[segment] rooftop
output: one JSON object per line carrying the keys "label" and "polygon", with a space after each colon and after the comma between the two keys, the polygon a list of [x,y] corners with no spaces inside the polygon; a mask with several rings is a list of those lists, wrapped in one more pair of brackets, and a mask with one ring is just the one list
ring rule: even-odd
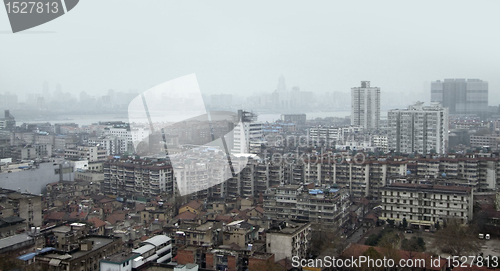
{"label": "rooftop", "polygon": [[157,235],[144,241],[143,243],[148,243],[153,245],[157,247],[164,243],[165,243],[171,240],[171,238],[165,235]]}
{"label": "rooftop", "polygon": [[206,231],[210,229],[214,226],[214,222],[207,222],[197,227],[196,229],[200,231]]}
{"label": "rooftop", "polygon": [[126,261],[140,256],[140,254],[134,253],[127,253],[121,252],[112,255],[108,257],[103,258],[101,261],[113,263],[121,264]]}
{"label": "rooftop", "polygon": [[3,222],[7,224],[15,224],[20,223],[25,221],[25,219],[15,216],[10,216],[12,217],[0,218],[0,225]]}
{"label": "rooftop", "polygon": [[282,221],[279,223],[272,226],[268,231],[268,233],[282,234],[291,235],[289,234],[294,234],[299,232],[311,224],[310,222],[307,222],[287,220],[288,221]]}
{"label": "rooftop", "polygon": [[84,241],[89,241],[93,243],[92,248],[90,251],[85,251],[79,250],[70,254],[66,254],[62,255],[63,254],[52,253],[44,255],[42,256],[48,258],[56,259],[60,261],[70,259],[76,259],[84,256],[95,251],[100,249],[105,246],[119,239],[119,238],[104,237],[92,236],[93,237],[88,237],[81,240]]}
{"label": "rooftop", "polygon": [[398,183],[394,183],[389,185],[388,185],[383,189],[396,190],[417,190],[423,192],[431,191],[434,192],[447,193],[456,194],[454,193],[466,194],[470,193],[471,189],[471,188],[467,187],[455,186],[445,186],[441,185],[423,184]]}
{"label": "rooftop", "polygon": [[155,248],[156,247],[150,244],[146,244],[132,251],[133,253],[137,253],[141,255]]}
{"label": "rooftop", "polygon": [[17,244],[29,241],[33,241],[33,238],[31,237],[26,233],[21,233],[23,234],[20,234],[0,239],[0,250],[7,248],[16,244]]}

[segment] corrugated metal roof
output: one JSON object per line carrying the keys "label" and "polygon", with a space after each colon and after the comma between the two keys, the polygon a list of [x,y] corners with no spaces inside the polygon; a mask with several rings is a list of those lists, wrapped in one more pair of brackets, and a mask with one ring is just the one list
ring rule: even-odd
{"label": "corrugated metal roof", "polygon": [[133,253],[137,253],[141,255],[155,248],[156,247],[150,244],[146,244],[132,251]]}
{"label": "corrugated metal roof", "polygon": [[165,235],[157,235],[153,237],[144,241],[143,243],[148,243],[153,245],[156,247],[160,246],[160,245],[165,243],[171,240],[169,239],[172,239]]}
{"label": "corrugated metal roof", "polygon": [[38,254],[34,252],[26,254],[25,254],[18,257],[16,258],[23,261],[25,261],[29,260],[33,258]]}
{"label": "corrugated metal roof", "polygon": [[25,254],[18,257],[16,258],[25,261],[29,260],[35,257],[36,255],[45,253],[46,252],[51,251],[56,249],[52,247],[46,247],[42,249],[35,252]]}

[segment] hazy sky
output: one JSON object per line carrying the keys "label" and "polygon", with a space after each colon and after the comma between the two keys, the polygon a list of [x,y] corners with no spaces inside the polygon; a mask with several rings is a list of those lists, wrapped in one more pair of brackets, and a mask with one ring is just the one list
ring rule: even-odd
{"label": "hazy sky", "polygon": [[245,94],[275,90],[280,73],[285,76],[288,88],[297,84],[302,90],[318,92],[337,91],[347,92],[362,80],[369,80],[384,91],[405,93],[429,91],[425,84],[442,78],[477,78],[489,81],[490,105],[499,105],[500,70],[499,1],[369,1],[246,1],[82,0],[73,10],[58,19],[24,32],[12,35],[6,12],[0,9],[0,92],[42,92],[42,81],[48,81],[53,92],[56,83],[60,82],[64,90],[78,95],[82,90],[94,94],[112,89],[117,91],[144,90],[171,79],[196,72],[202,92],[208,94],[224,93]]}

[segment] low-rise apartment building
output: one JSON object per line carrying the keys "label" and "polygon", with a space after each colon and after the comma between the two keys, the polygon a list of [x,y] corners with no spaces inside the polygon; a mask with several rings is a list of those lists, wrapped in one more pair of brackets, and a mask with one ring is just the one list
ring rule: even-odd
{"label": "low-rise apartment building", "polygon": [[351,203],[347,189],[339,188],[326,187],[314,189],[307,189],[307,187],[296,185],[285,185],[279,187],[268,189],[264,195],[264,205],[265,215],[273,220],[296,219],[310,221],[332,225],[343,226],[348,220],[349,207]]}
{"label": "low-rise apartment building", "polygon": [[92,236],[88,236],[78,240],[78,248],[70,251],[64,251],[54,250],[39,254],[35,256],[35,261],[43,270],[66,271],[79,271],[83,270],[92,271],[97,271],[100,267],[100,260],[116,253],[122,249],[122,243],[121,238],[116,237]]}
{"label": "low-rise apartment building", "polygon": [[102,187],[104,193],[119,196],[156,196],[163,192],[173,195],[175,185],[172,167],[165,161],[158,160],[126,159],[113,159],[105,162],[103,167],[104,175],[104,179]]}
{"label": "low-rise apartment building", "polygon": [[258,239],[258,232],[259,226],[255,226],[246,222],[243,220],[238,220],[240,221],[235,221],[228,224],[224,227],[223,236],[223,245],[227,245],[234,244],[238,245],[240,248],[247,248],[248,244],[253,243],[253,241]]}
{"label": "low-rise apartment building", "polygon": [[107,156],[107,154],[106,149],[100,147],[94,146],[95,147],[83,146],[85,147],[67,148],[64,150],[65,159],[72,160],[86,160],[90,162],[98,161],[102,161],[106,160]]}
{"label": "low-rise apartment building", "polygon": [[382,195],[382,214],[378,219],[387,220],[394,220],[396,224],[402,223],[405,218],[408,225],[428,229],[433,229],[438,223],[442,225],[446,221],[450,219],[457,219],[466,224],[473,216],[473,193],[472,189],[468,187],[452,186],[430,185],[403,183],[394,183],[381,189]]}
{"label": "low-rise apartment building", "polygon": [[140,247],[131,252],[141,255],[133,259],[132,264],[132,268],[137,268],[149,262],[164,263],[169,263],[172,258],[172,249],[171,238],[165,235],[157,235],[142,242],[141,241]]}
{"label": "low-rise apartment building", "polygon": [[4,218],[12,216],[18,217],[24,219],[28,227],[36,226],[42,226],[42,196],[26,193],[21,193],[13,190],[5,189],[0,188],[0,204],[2,211],[0,214],[0,218]]}
{"label": "low-rise apartment building", "polygon": [[306,259],[311,245],[311,222],[306,222],[287,220],[288,221],[283,221],[273,227],[266,232],[266,252],[275,254],[275,262],[286,258],[291,259],[295,256],[301,259]]}

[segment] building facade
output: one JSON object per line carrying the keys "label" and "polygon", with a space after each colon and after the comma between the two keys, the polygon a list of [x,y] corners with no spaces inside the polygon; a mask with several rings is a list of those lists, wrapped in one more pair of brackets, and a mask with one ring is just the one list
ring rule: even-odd
{"label": "building facade", "polygon": [[346,189],[336,189],[332,188],[324,189],[304,189],[304,187],[297,185],[286,185],[270,189],[263,195],[265,215],[270,219],[274,220],[295,219],[327,224],[342,227],[348,220],[349,207],[351,204],[348,193]]}
{"label": "building facade", "polygon": [[385,187],[381,190],[382,204],[382,215],[378,218],[384,220],[390,219],[394,220],[396,224],[402,223],[404,218],[409,225],[431,229],[437,224],[443,225],[444,222],[450,219],[457,219],[466,224],[473,216],[473,190],[467,187],[452,186],[426,185],[402,183],[395,183]]}
{"label": "building facade", "polygon": [[419,102],[403,110],[398,109],[389,111],[388,116],[388,150],[403,153],[412,153],[427,154],[431,153],[444,154],[447,152],[448,140],[448,109],[440,106],[439,104],[435,103],[430,106],[425,106]]}
{"label": "building facade", "polygon": [[116,237],[92,236],[88,236],[78,240],[76,244],[78,248],[67,252],[65,251],[50,251],[36,255],[35,260],[40,267],[44,270],[64,271],[79,271],[83,270],[94,271],[100,270],[100,260],[116,253],[121,250],[122,246],[121,238]]}
{"label": "building facade", "polygon": [[104,170],[103,193],[120,196],[156,196],[163,192],[173,195],[175,187],[175,183],[173,173],[172,166],[168,165],[166,161],[159,161],[124,159],[125,160],[113,159],[104,163],[103,172]]}
{"label": "building facade", "polygon": [[69,148],[65,149],[65,159],[72,160],[86,160],[90,162],[101,161],[102,161],[106,160],[107,154],[107,152],[105,148],[96,146],[88,147],[87,146],[83,147]]}
{"label": "building facade", "polygon": [[307,254],[311,244],[311,232],[312,230],[310,222],[290,221],[282,221],[277,227],[274,227],[268,230],[266,234],[266,252],[275,254],[275,260],[278,261],[286,258],[288,259],[292,259],[292,257],[297,257],[300,259],[307,259],[308,255]]}
{"label": "building facade", "polygon": [[0,218],[14,217],[18,217],[25,220],[27,227],[38,227],[42,226],[42,197],[38,195],[23,193],[7,189],[0,188]]}
{"label": "building facade", "polygon": [[355,87],[351,88],[351,125],[356,126],[360,126],[366,129],[379,129],[380,125],[380,88],[376,87],[370,87],[370,81],[361,81],[361,87]]}
{"label": "building facade", "polygon": [[488,109],[488,82],[477,79],[444,79],[444,81],[437,80],[431,83],[431,102],[438,102],[444,107],[449,109],[449,114],[463,114],[468,115],[485,113]]}
{"label": "building facade", "polygon": [[470,143],[471,147],[475,147],[480,148],[487,147],[491,149],[492,150],[498,150],[498,146],[500,142],[500,136],[498,135],[486,135],[482,136],[476,135],[471,135],[470,138]]}
{"label": "building facade", "polygon": [[260,152],[261,146],[263,142],[263,127],[262,123],[255,121],[256,117],[253,113],[240,110],[238,112],[238,118],[240,122],[234,127],[233,142],[233,146],[232,153],[256,153]]}

